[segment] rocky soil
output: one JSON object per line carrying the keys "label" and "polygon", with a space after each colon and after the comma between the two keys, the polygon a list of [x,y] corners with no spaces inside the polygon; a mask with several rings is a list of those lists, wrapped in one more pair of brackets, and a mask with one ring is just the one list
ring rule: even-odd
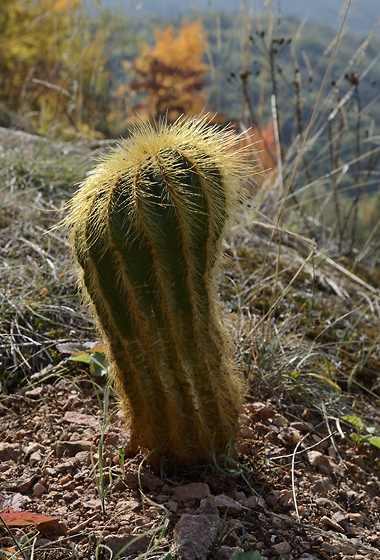
{"label": "rocky soil", "polygon": [[[0,482],[3,495],[20,494],[21,508],[58,518],[56,522],[12,530],[13,536],[23,542],[31,538],[27,551],[33,547],[35,560],[57,560],[94,558],[107,559],[124,549],[119,557],[179,555],[186,560],[228,560],[240,551],[259,551],[263,560],[372,559],[380,557],[380,487],[379,460],[368,446],[355,447],[348,426],[334,422],[329,423],[315,413],[295,405],[279,408],[264,391],[246,405],[246,413],[242,421],[238,461],[230,470],[208,468],[202,471],[182,474],[170,479],[156,476],[145,466],[142,456],[129,457],[128,432],[124,427],[122,416],[113,403],[112,408],[115,412],[106,430],[102,450],[104,507],[102,511],[102,492],[99,488],[99,443],[101,434],[102,414],[97,397],[102,389],[95,390],[91,379],[83,376],[73,381],[63,378],[7,398],[0,406]],[[0,537],[2,545],[12,547],[12,540],[3,527]],[[124,449],[124,463],[120,453]]]}

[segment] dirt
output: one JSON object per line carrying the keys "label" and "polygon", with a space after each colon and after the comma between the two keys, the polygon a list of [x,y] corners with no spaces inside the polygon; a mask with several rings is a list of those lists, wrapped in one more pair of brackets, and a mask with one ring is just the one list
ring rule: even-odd
{"label": "dirt", "polygon": [[[328,423],[317,412],[292,404],[280,408],[262,387],[247,405],[240,429],[237,462],[225,469],[208,468],[202,471],[182,474],[170,479],[151,473],[140,455],[131,457],[128,451],[129,434],[115,399],[111,399],[110,413],[114,414],[105,432],[102,450],[105,491],[103,512],[100,492],[95,481],[99,478],[99,443],[101,434],[102,414],[98,399],[103,387],[94,385],[94,380],[83,375],[74,381],[62,378],[9,397],[2,403],[0,411],[0,481],[3,495],[19,494],[23,497],[22,509],[56,517],[59,522],[40,527],[12,528],[13,537],[25,542],[25,534],[33,539],[34,559],[94,558],[98,546],[98,558],[110,559],[109,548],[115,553],[140,534],[125,550],[126,557],[134,557],[149,551],[164,554],[170,551],[191,560],[198,558],[229,559],[239,551],[260,551],[261,558],[291,560],[375,558],[380,556],[380,532],[379,459],[373,446],[357,446],[349,436],[351,430],[348,425]],[[1,545],[12,547],[12,541],[4,527],[1,531]],[[121,460],[120,449],[124,449],[124,464]]]}

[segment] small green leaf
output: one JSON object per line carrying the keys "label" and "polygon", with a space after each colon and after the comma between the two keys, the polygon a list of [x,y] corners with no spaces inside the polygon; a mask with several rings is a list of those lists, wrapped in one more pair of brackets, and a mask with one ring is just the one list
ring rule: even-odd
{"label": "small green leaf", "polygon": [[371,440],[369,440],[371,444],[379,448],[380,448],[380,437],[375,436],[371,438],[369,439]]}
{"label": "small green leaf", "polygon": [[109,368],[109,362],[107,358],[103,353],[95,352],[91,357],[91,372],[96,376],[102,376],[107,375]]}
{"label": "small green leaf", "polygon": [[363,424],[362,419],[356,416],[345,416],[341,418],[347,421],[354,425],[354,426],[360,430],[363,428]]}
{"label": "small green leaf", "polygon": [[351,433],[353,434],[350,434],[351,439],[353,439],[353,441],[357,444],[359,444],[361,439],[356,433]]}
{"label": "small green leaf", "polygon": [[90,355],[86,353],[86,354],[75,355],[71,357],[71,360],[90,364],[91,363],[91,359]]}
{"label": "small green leaf", "polygon": [[256,551],[249,551],[247,552],[238,552],[234,557],[233,555],[233,560],[261,560],[260,552]]}

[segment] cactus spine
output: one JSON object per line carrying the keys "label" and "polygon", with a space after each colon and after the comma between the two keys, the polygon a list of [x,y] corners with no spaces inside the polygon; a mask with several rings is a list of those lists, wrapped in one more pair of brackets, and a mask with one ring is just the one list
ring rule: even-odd
{"label": "cactus spine", "polygon": [[220,261],[222,237],[239,195],[238,178],[245,166],[238,152],[230,153],[237,140],[227,131],[220,131],[208,126],[206,120],[182,118],[170,126],[165,123],[136,125],[131,138],[102,160],[84,181],[69,204],[69,213],[64,222],[71,227],[74,252],[81,269],[80,284],[89,298],[101,332],[108,342],[115,386],[121,397],[122,406],[131,425],[134,444],[151,453],[150,462],[157,468],[162,457],[170,460],[175,468],[211,462],[214,457],[224,453],[234,439],[242,402],[242,387],[231,358],[231,349],[223,328],[215,278]]}

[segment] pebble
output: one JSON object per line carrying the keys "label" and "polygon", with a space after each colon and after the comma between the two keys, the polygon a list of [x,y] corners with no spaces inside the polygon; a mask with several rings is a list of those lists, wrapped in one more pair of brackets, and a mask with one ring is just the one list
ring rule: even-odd
{"label": "pebble", "polygon": [[231,515],[236,515],[244,509],[242,505],[238,502],[231,498],[222,494],[215,496],[215,503],[217,507],[219,512],[223,514],[227,512]]}
{"label": "pebble", "polygon": [[240,549],[237,547],[235,547],[221,546],[217,552],[214,557],[214,560],[230,560],[238,553]]}
{"label": "pebble", "polygon": [[253,496],[249,496],[243,503],[246,508],[254,509],[257,507],[265,508],[266,504],[265,500],[261,497],[252,495]]}
{"label": "pebble", "polygon": [[313,467],[318,469],[320,473],[321,472],[325,474],[331,474],[332,468],[329,460],[326,456],[319,452],[314,450],[310,450],[312,451],[307,452],[307,456],[310,463]]}
{"label": "pebble", "polygon": [[205,483],[198,483],[194,482],[192,483],[184,484],[175,488],[172,492],[171,498],[177,502],[188,502],[192,500],[201,500],[211,495],[209,486]]}
{"label": "pebble", "polygon": [[331,528],[341,533],[343,533],[345,532],[341,525],[335,521],[331,518],[326,516],[323,516],[320,520],[326,527]]}
{"label": "pebble", "polygon": [[183,560],[206,560],[210,552],[210,548],[216,536],[218,529],[220,520],[218,518],[205,515],[183,514],[175,526],[173,534],[174,548]]}
{"label": "pebble", "polygon": [[38,482],[34,485],[33,490],[33,492],[34,496],[39,497],[46,493],[47,492],[46,488],[40,483]]}
{"label": "pebble", "polygon": [[264,403],[260,402],[254,402],[256,403],[251,403],[246,406],[246,408],[256,419],[265,420],[270,419],[268,418],[273,418],[276,414],[275,410]]}
{"label": "pebble", "polygon": [[9,443],[5,442],[5,443],[0,442],[0,461],[9,461],[11,460],[17,463],[20,461],[24,454],[23,449],[20,443]]}
{"label": "pebble", "polygon": [[271,546],[270,551],[274,554],[281,555],[290,553],[292,550],[292,546],[286,541],[282,541],[282,542],[275,544]]}
{"label": "pebble", "polygon": [[141,535],[141,537],[136,540],[133,540],[140,535],[130,534],[122,535],[116,534],[112,534],[105,537],[104,541],[106,545],[110,548],[115,556],[120,553],[123,549],[125,550],[124,554],[129,555],[132,553],[142,553],[146,552],[150,542],[150,535]]}

